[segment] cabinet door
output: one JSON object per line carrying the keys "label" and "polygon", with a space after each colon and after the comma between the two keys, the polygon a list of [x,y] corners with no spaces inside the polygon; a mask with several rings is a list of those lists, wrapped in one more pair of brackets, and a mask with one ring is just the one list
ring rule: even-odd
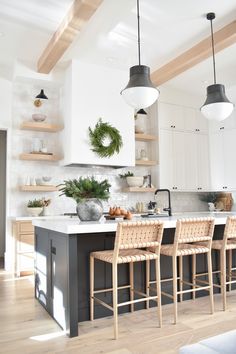
{"label": "cabinet door", "polygon": [[184,107],[183,110],[184,116],[185,130],[188,131],[195,131],[197,127],[196,126],[196,110],[192,108],[186,107]]}
{"label": "cabinet door", "polygon": [[196,110],[196,126],[195,128],[199,130],[201,132],[206,132],[204,133],[208,132],[208,120],[204,117],[200,111],[201,110]]}
{"label": "cabinet door", "polygon": [[160,172],[160,188],[164,188],[173,189],[174,184],[173,183],[173,174],[174,176],[173,167],[174,169],[173,160],[173,148],[172,131],[161,129],[160,132],[160,141],[159,150]]}
{"label": "cabinet door", "polygon": [[236,189],[236,158],[235,149],[236,133],[236,129],[231,129],[233,130],[227,130],[223,132],[223,140],[224,162],[224,177],[225,177],[223,189],[225,190],[229,189],[234,190]]}
{"label": "cabinet door", "polygon": [[223,141],[223,137],[221,133],[222,132],[218,132],[210,134],[210,158],[211,180],[211,185],[212,189],[216,190],[222,190],[223,187],[225,183],[224,182],[225,178],[224,177],[224,162]]}
{"label": "cabinet door", "polygon": [[51,312],[56,321],[64,328],[66,327],[66,318],[65,311],[68,307],[68,302],[67,289],[68,285],[67,272],[68,267],[67,262],[68,262],[67,253],[67,246],[66,237],[58,235],[49,235],[50,249],[50,258],[51,280],[50,288],[51,306]]}
{"label": "cabinet door", "polygon": [[50,298],[49,300],[48,281],[49,274],[48,253],[48,232],[41,229],[39,236],[36,227],[35,238],[35,296],[44,307],[49,308]]}
{"label": "cabinet door", "polygon": [[173,157],[174,169],[173,181],[175,190],[182,190],[186,189],[185,186],[185,164],[185,137],[186,133],[180,132],[175,131],[174,133],[173,131]]}
{"label": "cabinet door", "polygon": [[197,142],[198,134],[192,133],[186,133],[185,136],[185,180],[186,184],[185,186],[186,190],[191,190],[196,191],[198,187],[197,168],[198,168],[197,161]]}
{"label": "cabinet door", "polygon": [[160,102],[158,105],[158,118],[161,130],[162,129],[169,129],[184,130],[184,121],[183,108],[180,106],[172,104]]}
{"label": "cabinet door", "polygon": [[197,140],[197,190],[209,190],[210,186],[210,169],[209,152],[208,135],[204,134],[196,134]]}

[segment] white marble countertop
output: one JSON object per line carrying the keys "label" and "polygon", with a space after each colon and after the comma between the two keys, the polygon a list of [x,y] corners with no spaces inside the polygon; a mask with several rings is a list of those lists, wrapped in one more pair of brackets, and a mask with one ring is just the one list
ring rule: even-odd
{"label": "white marble countertop", "polygon": [[49,215],[47,216],[36,216],[38,217],[30,216],[8,216],[8,219],[14,221],[22,221],[45,220],[65,220],[70,219],[70,216],[66,215]]}
{"label": "white marble countertop", "polygon": [[[63,233],[68,234],[80,234],[91,233],[108,232],[112,232],[116,231],[117,225],[119,221],[107,221],[103,218],[98,222],[82,222],[76,217],[71,218],[67,216],[62,217],[40,218],[31,218],[33,225],[39,227],[54,231]],[[134,217],[132,221],[156,220],[161,219],[164,223],[164,228],[175,228],[177,219],[184,218],[211,217],[215,217],[215,224],[218,225],[225,224],[227,216],[236,215],[236,212],[188,212],[184,213],[177,213],[170,217],[148,218]]]}

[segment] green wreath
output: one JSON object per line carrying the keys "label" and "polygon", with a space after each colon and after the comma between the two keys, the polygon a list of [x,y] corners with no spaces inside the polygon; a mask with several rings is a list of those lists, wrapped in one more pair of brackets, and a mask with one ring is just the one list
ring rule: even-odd
{"label": "green wreath", "polygon": [[[98,154],[100,158],[109,157],[110,157],[116,153],[120,153],[119,152],[123,144],[121,135],[120,134],[119,130],[112,126],[108,123],[104,123],[100,117],[98,122],[93,131],[89,126],[89,134],[90,142],[93,148],[91,150]],[[109,145],[104,145],[104,140],[107,138],[111,139]]]}

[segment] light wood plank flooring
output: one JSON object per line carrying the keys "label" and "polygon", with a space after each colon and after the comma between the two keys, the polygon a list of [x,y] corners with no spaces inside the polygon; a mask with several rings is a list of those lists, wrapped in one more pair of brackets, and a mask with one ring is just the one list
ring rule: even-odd
{"label": "light wood plank flooring", "polygon": [[228,310],[223,313],[220,295],[215,295],[215,305],[216,311],[214,315],[209,315],[209,297],[182,302],[179,306],[179,321],[178,325],[172,325],[172,305],[163,306],[163,328],[159,329],[157,325],[157,312],[155,308],[129,313],[119,316],[119,337],[117,341],[113,340],[113,324],[112,317],[93,321],[95,323],[85,322],[80,324],[80,337],[71,339],[67,337],[34,298],[32,277],[24,277],[17,279],[0,269],[0,353],[6,354],[10,353],[39,354],[49,353],[88,354],[98,353],[127,354],[177,353],[179,348],[184,345],[196,342],[202,339],[235,329],[236,325],[236,290],[227,295],[228,305]]}

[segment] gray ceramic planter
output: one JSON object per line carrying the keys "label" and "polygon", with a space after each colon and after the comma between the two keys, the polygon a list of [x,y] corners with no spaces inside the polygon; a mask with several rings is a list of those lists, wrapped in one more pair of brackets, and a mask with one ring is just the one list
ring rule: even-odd
{"label": "gray ceramic planter", "polygon": [[99,199],[93,198],[85,200],[83,202],[79,202],[77,205],[77,212],[78,216],[81,221],[97,221],[102,217],[103,213],[103,208],[102,204]]}

